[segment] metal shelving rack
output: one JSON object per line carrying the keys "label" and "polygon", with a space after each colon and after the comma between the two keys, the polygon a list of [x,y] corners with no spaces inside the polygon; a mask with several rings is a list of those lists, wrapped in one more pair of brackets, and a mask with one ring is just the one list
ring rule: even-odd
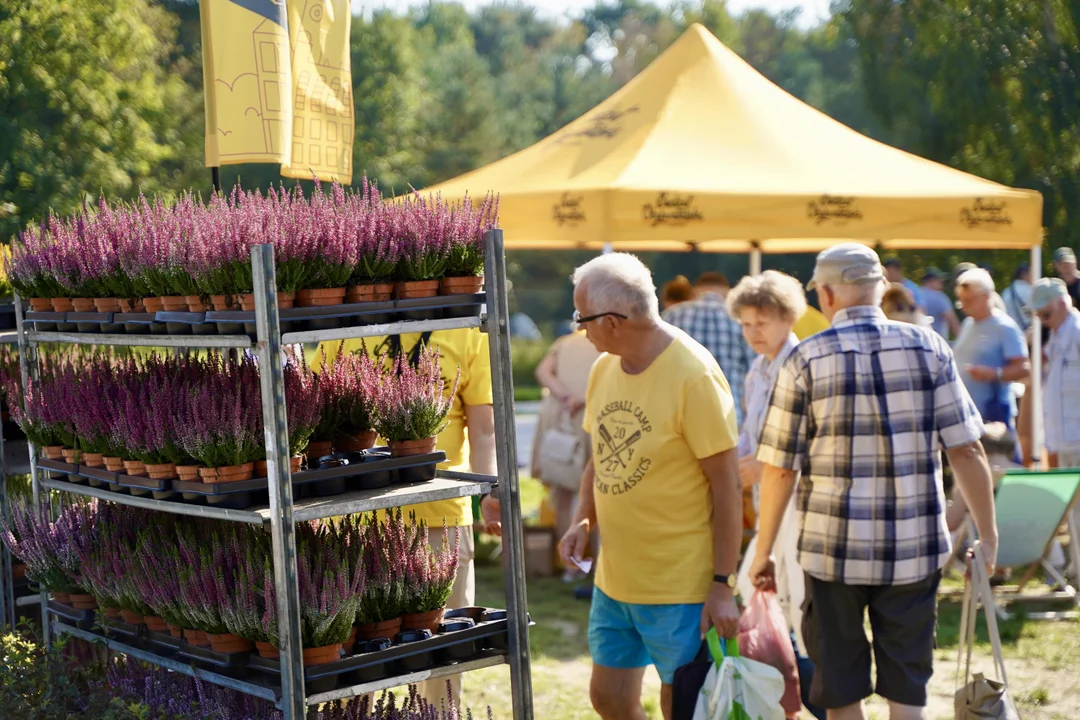
{"label": "metal shelving rack", "polygon": [[[12,557],[6,546],[0,542],[0,628],[5,626],[14,629],[16,621],[17,608],[37,604],[37,598],[31,596],[15,598],[14,578],[12,572]],[[7,479],[9,475],[29,473],[29,467],[25,441],[8,442],[0,431],[0,515],[7,517],[8,509]],[[0,345],[16,344],[18,338],[17,331],[0,331]]]}
{"label": "metal shelving rack", "polygon": [[[240,510],[153,500],[38,477],[37,448],[30,444],[30,466],[35,506],[40,507],[44,491],[58,490],[154,510],[270,526],[281,646],[281,690],[227,677],[56,622],[50,632],[46,594],[40,596],[44,634],[48,642],[54,631],[106,644],[114,651],[274,702],[288,720],[302,720],[308,706],[504,663],[510,665],[514,720],[533,719],[523,539],[517,466],[503,235],[498,229],[485,236],[486,316],[411,321],[281,334],[276,299],[275,267],[272,246],[262,245],[252,248],[256,328],[256,341],[245,335],[117,335],[27,331],[19,298],[15,299],[21,374],[25,385],[38,374],[37,347],[40,343],[60,342],[77,344],[187,348],[238,348],[256,351],[259,363],[270,494],[268,507]],[[504,550],[509,560],[506,593],[509,639],[508,653],[314,695],[305,697],[300,641],[300,609],[297,580],[295,522],[490,492],[496,482],[500,488]],[[288,440],[281,348],[288,344],[473,327],[478,327],[490,335],[498,477],[441,471],[435,479],[426,483],[294,501],[289,469]]]}

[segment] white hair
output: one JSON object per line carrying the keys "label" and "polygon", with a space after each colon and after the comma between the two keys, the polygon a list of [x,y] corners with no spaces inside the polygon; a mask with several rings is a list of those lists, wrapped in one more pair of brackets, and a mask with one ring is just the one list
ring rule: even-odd
{"label": "white hair", "polygon": [[880,306],[888,285],[883,281],[875,281],[852,284],[839,284],[829,286],[837,298],[839,307],[849,307],[861,305]]}
{"label": "white hair", "polygon": [[659,316],[658,300],[651,272],[636,256],[625,253],[609,253],[598,257],[576,268],[572,279],[575,287],[586,286],[592,312],[621,312],[630,317],[642,317],[655,318]]}
{"label": "white hair", "polygon": [[964,287],[969,289],[976,290],[991,294],[995,293],[995,284],[993,279],[989,272],[981,268],[974,268],[964,272],[957,278],[956,287]]}

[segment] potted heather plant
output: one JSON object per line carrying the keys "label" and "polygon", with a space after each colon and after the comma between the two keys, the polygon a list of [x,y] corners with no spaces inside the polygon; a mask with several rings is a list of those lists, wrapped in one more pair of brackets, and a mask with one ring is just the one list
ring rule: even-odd
{"label": "potted heather plant", "polygon": [[252,358],[246,357],[240,362],[222,362],[219,356],[214,356],[209,362],[208,370],[192,390],[187,400],[179,441],[183,450],[202,465],[198,472],[202,481],[208,483],[234,482],[252,479],[255,461],[264,457],[265,450],[263,445],[261,400],[259,393],[258,370]]}
{"label": "potted heather plant", "polygon": [[[289,356],[283,366],[285,396],[289,426],[290,472],[295,473],[300,471],[303,459],[302,455],[319,423],[322,413],[315,377],[307,366],[302,352]],[[267,461],[264,459],[255,461],[255,477],[267,477],[268,473]]]}
{"label": "potted heather plant", "polygon": [[443,618],[446,603],[451,594],[457,571],[460,537],[455,529],[453,546],[449,541],[449,533],[445,525],[441,547],[433,549],[428,541],[427,523],[422,521],[417,527],[414,549],[407,560],[405,597],[405,612],[402,619],[404,629],[428,629],[435,635]]}
{"label": "potted heather plant", "polygon": [[449,230],[445,275],[440,282],[439,291],[440,295],[474,294],[482,291],[484,279],[484,234],[497,226],[499,198],[489,194],[484,199],[479,208],[475,210],[467,195],[461,205],[447,209],[441,206],[440,211],[450,213],[447,223]]}
{"label": "potted heather plant", "polygon": [[357,263],[348,285],[346,301],[351,303],[368,302],[385,302],[392,299],[394,287],[392,278],[400,258],[400,242],[385,231],[389,209],[383,204],[376,186],[363,176],[360,194],[352,198],[351,210],[361,215],[357,243]]}
{"label": "potted heather plant", "polygon": [[327,362],[325,352],[322,358],[318,380],[323,401],[322,407],[325,423],[320,429],[324,437],[331,436],[334,450],[341,452],[352,452],[369,449],[375,445],[377,434],[374,428],[374,404],[384,373],[384,363],[371,359],[364,344],[357,353],[347,352],[342,341],[332,362]]}
{"label": "potted heather plant", "polygon": [[39,512],[35,512],[29,499],[16,497],[11,500],[8,519],[0,516],[0,537],[10,552],[21,560],[25,567],[25,576],[43,591],[51,592],[57,601],[69,605],[71,593],[82,595],[84,591],[76,584],[73,574],[78,562],[73,556],[68,538],[71,528],[71,522],[65,515],[76,516],[75,512],[69,511],[70,505],[64,505],[56,522],[50,519],[47,505]]}
{"label": "potted heather plant", "polygon": [[[390,539],[394,536],[388,526],[396,520],[390,515],[385,522],[377,522],[368,526],[364,544],[364,564],[366,579],[355,618],[358,639],[365,640],[380,638],[392,638],[401,630],[406,601],[403,550]],[[397,514],[396,522],[400,523],[400,514]]]}
{"label": "potted heather plant", "polygon": [[[249,652],[255,648],[253,642],[231,632],[228,618],[236,614],[233,605],[237,598],[245,599],[248,594],[235,592],[241,579],[238,572],[237,551],[240,541],[236,527],[207,526],[199,537],[192,533],[180,538],[185,550],[194,561],[181,578],[181,597],[193,624],[204,633],[211,648],[220,653]],[[209,532],[209,542],[200,540]]]}
{"label": "potted heather plant", "polygon": [[388,441],[392,457],[427,454],[434,451],[438,434],[447,426],[446,418],[452,406],[460,377],[460,367],[448,394],[441,375],[438,348],[424,347],[413,364],[402,352],[394,361],[393,370],[384,376],[375,400],[375,427],[379,434]]}
{"label": "potted heather plant", "polygon": [[40,449],[45,458],[52,460],[63,460],[63,439],[64,435],[58,415],[59,408],[54,402],[46,400],[40,383],[32,382],[24,391],[15,381],[9,381],[6,397],[16,399],[9,406],[10,415],[33,445]]}
{"label": "potted heather plant", "polygon": [[181,551],[175,538],[179,532],[175,523],[163,518],[162,522],[138,528],[134,560],[132,564],[133,580],[137,590],[151,611],[144,616],[147,627],[154,632],[169,632],[174,638],[180,638],[184,629],[193,629],[194,624],[181,598],[181,585],[183,573],[188,566],[181,558]]}
{"label": "potted heather plant", "polygon": [[337,182],[333,185],[330,199],[323,193],[320,182],[316,178],[314,191],[308,204],[298,206],[297,213],[304,229],[314,240],[315,251],[309,260],[309,272],[303,286],[297,291],[296,300],[297,305],[303,307],[338,305],[344,302],[347,284],[356,268],[356,248],[355,239],[358,229],[358,216],[348,212],[344,189]]}
{"label": "potted heather plant", "polygon": [[[446,265],[446,239],[443,234],[445,218],[434,218],[428,199],[416,194],[401,203],[401,208],[391,215],[391,220],[388,224],[391,237],[398,239],[400,251],[396,272],[399,281],[395,287],[395,294],[400,299],[433,297],[438,294],[439,278],[443,275]],[[441,200],[434,200],[431,204],[438,204]]]}

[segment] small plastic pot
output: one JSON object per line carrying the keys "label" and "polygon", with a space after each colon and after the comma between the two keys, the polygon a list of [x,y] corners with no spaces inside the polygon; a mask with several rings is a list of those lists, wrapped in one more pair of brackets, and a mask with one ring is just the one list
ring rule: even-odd
{"label": "small plastic pot", "polygon": [[398,441],[390,441],[389,446],[392,457],[404,457],[428,454],[434,452],[437,441],[437,437],[431,437],[418,440]]}
{"label": "small plastic pot", "polygon": [[105,467],[104,456],[100,453],[83,453],[81,464],[89,468],[100,469]]}
{"label": "small plastic pot", "polygon": [[50,298],[51,307],[54,312],[73,312],[74,310],[73,304],[71,298]]}
{"label": "small plastic pot", "polygon": [[321,458],[332,454],[332,443],[328,440],[321,440],[317,441],[311,441],[304,452],[308,459],[309,463],[315,463]]}
{"label": "small plastic pot", "polygon": [[143,297],[143,303],[146,313],[153,314],[163,310],[163,303],[161,298],[157,297]]}
{"label": "small plastic pot", "polygon": [[125,468],[123,459],[118,457],[103,456],[103,459],[106,470],[110,472],[124,472]]}
{"label": "small plastic pot", "polygon": [[51,298],[29,298],[31,310],[37,312],[49,312],[54,311],[54,305]]}
{"label": "small plastic pot", "polygon": [[394,619],[376,623],[362,623],[357,625],[357,640],[371,640],[381,638],[394,638],[401,630],[403,618],[396,618]]}
{"label": "small plastic pot", "polygon": [[200,312],[204,312],[208,309],[201,296],[197,295],[193,295],[189,296],[183,296],[186,304],[187,311],[195,313]]}
{"label": "small plastic pot", "polygon": [[68,464],[77,465],[81,462],[82,454],[79,449],[64,448],[62,451],[63,458]]}
{"label": "small plastic pot", "polygon": [[96,308],[95,307],[94,299],[90,298],[72,298],[71,302],[74,312],[81,313],[90,313],[95,312]]}
{"label": "small plastic pot", "polygon": [[69,597],[71,607],[77,610],[93,610],[99,607],[97,602],[93,595],[80,593],[71,593]]}
{"label": "small plastic pot", "polygon": [[209,647],[210,643],[206,633],[201,630],[191,630],[185,629],[183,632],[183,637],[184,641],[193,646],[198,647]]}
{"label": "small plastic pot", "polygon": [[167,463],[163,464],[147,464],[145,468],[149,478],[157,480],[166,479],[172,479],[177,477],[176,466],[172,463]]}
{"label": "small plastic pot", "polygon": [[121,312],[120,301],[116,298],[93,298],[93,304],[97,312],[102,313],[114,313]]}
{"label": "small plastic pot", "polygon": [[178,479],[185,482],[195,482],[199,481],[199,466],[191,465],[176,465],[175,469]]}
{"label": "small plastic pot", "polygon": [[326,664],[340,659],[342,651],[342,643],[338,643],[314,648],[306,648],[302,650],[302,663],[304,667]]}
{"label": "small plastic pot", "polygon": [[280,650],[268,642],[256,641],[255,646],[259,657],[270,659],[276,659],[280,658]]}
{"label": "small plastic pot", "polygon": [[426,630],[432,634],[437,632],[442,621],[445,608],[440,608],[435,610],[422,613],[408,613],[403,616],[402,621],[402,625],[403,631],[414,630]]}
{"label": "small plastic pot", "polygon": [[124,622],[133,625],[142,625],[146,624],[145,621],[144,616],[136,612],[127,610],[121,609],[120,614]]}
{"label": "small plastic pot", "polygon": [[188,303],[185,296],[164,296],[160,298],[162,305],[162,309],[166,312],[188,312]]}
{"label": "small plastic pot", "polygon": [[169,627],[163,619],[159,617],[146,615],[143,618],[148,629],[152,631],[165,633],[169,631]]}
{"label": "small plastic pot", "polygon": [[412,281],[400,282],[395,285],[395,296],[399,299],[424,298],[434,297],[439,293],[440,280],[423,280],[421,281]]}
{"label": "small plastic pot", "polygon": [[357,452],[369,449],[375,446],[377,438],[377,433],[373,430],[342,438],[335,442],[335,447],[338,452]]}
{"label": "small plastic pot", "polygon": [[[254,462],[254,477],[261,478],[268,477],[268,462],[265,460],[258,460]],[[299,456],[290,457],[290,472],[295,473],[300,472],[303,458]]]}
{"label": "small plastic pot", "polygon": [[445,295],[475,294],[482,291],[484,284],[484,276],[480,275],[478,276],[464,276],[443,278],[440,282],[439,287],[439,295]]}
{"label": "small plastic pot", "polygon": [[338,287],[334,288],[327,288],[305,289],[297,291],[295,302],[296,306],[301,307],[323,307],[343,304],[345,299],[346,291],[346,287]]}
{"label": "small plastic pot", "polygon": [[125,474],[134,477],[147,477],[147,468],[144,462],[136,460],[124,460],[123,463]]}
{"label": "small plastic pot", "polygon": [[211,647],[216,652],[222,653],[251,652],[254,648],[254,644],[250,641],[230,633],[220,634],[216,634],[206,633]]}

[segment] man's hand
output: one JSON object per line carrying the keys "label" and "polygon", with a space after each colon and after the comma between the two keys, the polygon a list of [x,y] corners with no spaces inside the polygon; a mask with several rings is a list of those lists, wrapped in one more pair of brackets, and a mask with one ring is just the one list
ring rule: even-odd
{"label": "man's hand", "polygon": [[488,494],[481,499],[481,514],[484,525],[485,532],[498,537],[501,536],[501,506],[499,500]]}
{"label": "man's hand", "polygon": [[711,627],[715,627],[720,636],[726,638],[735,638],[738,632],[739,619],[740,615],[735,602],[732,589],[719,583],[714,582],[711,587],[702,611],[701,624],[701,633],[703,637]]}
{"label": "man's hand", "polygon": [[[993,577],[996,569],[997,551],[997,540],[985,540],[981,539],[976,542],[976,547],[981,549],[986,565],[987,578]],[[969,561],[974,559],[975,553],[973,549],[969,553]]]}
{"label": "man's hand", "polygon": [[560,556],[566,566],[576,565],[581,562],[589,544],[590,526],[589,520],[582,520],[571,526],[559,543],[559,550]]}
{"label": "man's hand", "polygon": [[563,399],[563,404],[568,413],[572,415],[585,406],[584,400],[583,401],[571,396],[569,396]]}
{"label": "man's hand", "polygon": [[752,456],[745,456],[739,460],[739,471],[743,489],[760,483],[763,473],[764,465]]}
{"label": "man's hand", "polygon": [[763,591],[776,591],[776,574],[775,560],[772,556],[768,555],[763,556],[759,554],[756,555],[749,571],[750,580],[757,589]]}
{"label": "man's hand", "polygon": [[969,365],[967,368],[968,375],[974,380],[981,382],[991,382],[997,380],[997,370],[988,366],[978,365]]}

